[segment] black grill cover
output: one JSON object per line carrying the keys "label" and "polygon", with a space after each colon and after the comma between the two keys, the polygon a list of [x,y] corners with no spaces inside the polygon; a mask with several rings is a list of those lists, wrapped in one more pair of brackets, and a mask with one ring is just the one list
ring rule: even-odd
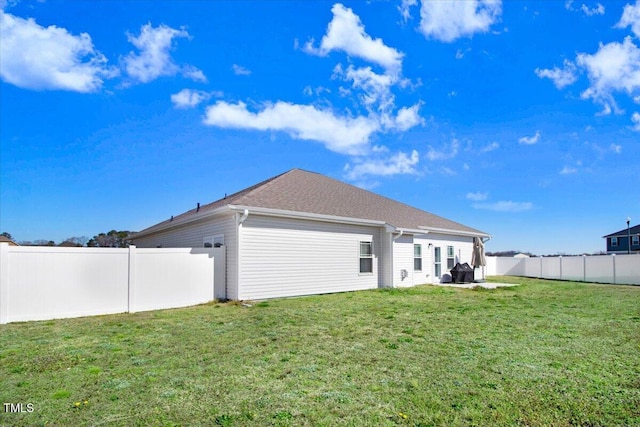
{"label": "black grill cover", "polygon": [[462,264],[458,263],[450,270],[452,277],[452,281],[455,283],[469,283],[473,282],[474,278],[474,271],[472,267],[467,263]]}

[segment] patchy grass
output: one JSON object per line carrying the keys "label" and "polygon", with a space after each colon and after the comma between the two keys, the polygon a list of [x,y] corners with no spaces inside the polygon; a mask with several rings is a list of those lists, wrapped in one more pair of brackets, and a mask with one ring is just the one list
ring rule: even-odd
{"label": "patchy grass", "polygon": [[0,327],[0,402],[33,404],[33,412],[7,413],[0,409],[0,425],[55,425],[172,426],[176,425],[261,426],[453,426],[494,425],[559,426],[640,425],[640,287],[585,284],[507,277],[490,280],[523,284],[518,287],[484,291],[426,286],[275,300],[252,305],[212,304],[176,310],[4,325]]}

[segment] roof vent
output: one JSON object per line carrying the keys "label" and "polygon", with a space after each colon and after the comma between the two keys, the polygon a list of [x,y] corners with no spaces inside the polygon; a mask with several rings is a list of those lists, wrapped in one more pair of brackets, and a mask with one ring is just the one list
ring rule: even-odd
{"label": "roof vent", "polygon": [[174,218],[173,214],[170,219],[170,222],[172,222]]}
{"label": "roof vent", "polygon": [[200,204],[198,201],[197,206],[196,212],[199,212],[200,208]]}

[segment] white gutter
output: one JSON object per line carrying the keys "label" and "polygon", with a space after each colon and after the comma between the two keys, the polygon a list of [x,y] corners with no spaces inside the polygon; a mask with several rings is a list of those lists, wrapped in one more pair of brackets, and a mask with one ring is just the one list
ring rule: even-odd
{"label": "white gutter", "polygon": [[425,232],[429,232],[442,234],[457,235],[467,236],[474,237],[485,237],[490,239],[491,235],[479,232],[475,232],[458,230],[438,228],[431,227],[419,226],[419,228]]}
{"label": "white gutter", "polygon": [[229,209],[237,212],[241,211],[246,212],[250,208],[252,213],[270,216],[292,218],[301,219],[320,220],[328,222],[347,223],[359,225],[382,226],[386,224],[384,221],[355,218],[321,214],[303,212],[266,208],[254,207],[239,205],[228,205]]}

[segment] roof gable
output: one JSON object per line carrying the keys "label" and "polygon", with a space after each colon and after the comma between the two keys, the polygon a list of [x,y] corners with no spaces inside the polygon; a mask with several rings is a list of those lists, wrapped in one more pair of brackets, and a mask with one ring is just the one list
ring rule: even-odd
{"label": "roof gable", "polygon": [[[603,236],[603,238],[614,237],[626,237],[628,232],[627,228],[625,228],[621,230],[614,233],[609,234],[605,236]],[[635,235],[639,233],[640,233],[640,224],[637,225],[629,228],[629,234],[631,235]]]}
{"label": "roof gable", "polygon": [[[174,218],[182,220],[199,212],[211,211],[228,205],[252,208],[262,208],[293,212],[380,221],[399,228],[412,229],[427,228],[448,230],[483,235],[487,234],[475,229],[360,188],[320,174],[299,169],[293,169],[289,171],[209,204],[201,206],[199,210],[193,209]],[[169,220],[141,232],[145,232],[169,222]]]}

